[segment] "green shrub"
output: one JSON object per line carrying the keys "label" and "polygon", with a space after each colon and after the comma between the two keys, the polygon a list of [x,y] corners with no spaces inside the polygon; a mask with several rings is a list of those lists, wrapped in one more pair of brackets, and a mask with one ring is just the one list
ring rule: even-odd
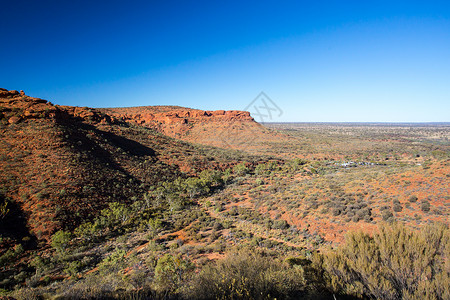
{"label": "green shrub", "polygon": [[62,253],[66,250],[73,235],[69,232],[65,232],[67,231],[59,230],[61,231],[56,232],[52,237],[51,245],[57,252]]}
{"label": "green shrub", "polygon": [[282,219],[278,220],[277,220],[273,223],[272,228],[277,229],[285,229],[289,228],[289,225],[287,221]]}
{"label": "green shrub", "polygon": [[79,261],[71,261],[64,270],[65,273],[70,276],[74,276],[77,274],[78,274],[80,267],[81,269],[82,263]]}
{"label": "green shrub", "polygon": [[225,184],[229,184],[231,182],[232,176],[232,170],[231,168],[227,168],[222,174],[222,182]]}
{"label": "green shrub", "polygon": [[171,295],[178,294],[185,281],[189,278],[188,277],[193,270],[193,265],[187,260],[182,258],[181,255],[176,255],[166,254],[159,259],[156,265],[155,270],[155,275],[154,279],[153,284],[154,289],[161,295],[165,295],[169,294]]}
{"label": "green shrub", "polygon": [[4,254],[0,256],[0,268],[3,267],[12,261],[15,257],[15,253],[12,249],[8,249]]}
{"label": "green shrub", "polygon": [[264,183],[264,182],[261,178],[257,178],[255,181],[255,183],[257,186],[265,184]]}
{"label": "green shrub", "polygon": [[36,272],[36,274],[40,274],[50,266],[50,262],[46,259],[45,259],[40,256],[35,256],[31,261],[29,264],[31,266],[35,268]]}
{"label": "green shrub", "polygon": [[306,160],[295,158],[297,159],[294,159],[287,164],[287,169],[288,167],[289,171],[296,171],[300,169],[300,167],[308,163]]}
{"label": "green shrub", "polygon": [[398,212],[402,211],[403,208],[401,204],[395,203],[393,206],[393,210],[396,212]]}
{"label": "green shrub", "polygon": [[87,222],[80,225],[80,226],[76,228],[74,232],[76,236],[81,238],[86,241],[90,241],[95,235],[97,231],[97,229],[95,225],[90,222]]}
{"label": "green shrub", "polygon": [[212,170],[206,169],[199,174],[199,178],[204,181],[207,186],[221,186],[223,183],[222,174],[221,172],[216,170]]}
{"label": "green shrub", "polygon": [[7,207],[8,205],[8,201],[5,199],[3,203],[4,204],[0,204],[0,220],[6,217],[6,216],[9,212],[9,208]]}
{"label": "green shrub", "polygon": [[229,255],[225,259],[218,261],[214,264],[205,266],[199,274],[196,275],[190,283],[187,292],[187,298],[198,299],[283,299],[291,297],[297,299],[305,293],[305,288],[306,284],[303,274],[303,269],[298,266],[292,266],[287,263],[279,262],[263,254],[245,250],[238,253],[233,253]]}
{"label": "green shrub", "polygon": [[205,195],[209,193],[210,189],[207,183],[207,181],[197,178],[191,177],[193,178],[188,178],[185,182],[186,186],[186,190],[191,200],[196,196]]}
{"label": "green shrub", "polygon": [[112,254],[104,259],[99,265],[99,270],[102,275],[106,275],[111,273],[116,272],[123,268],[125,265],[126,251],[122,249],[116,249]]}
{"label": "green shrub", "polygon": [[148,227],[148,228],[152,234],[156,234],[157,233],[162,229],[164,228],[161,220],[157,218],[152,218],[154,219],[149,219],[147,223]]}
{"label": "green shrub", "polygon": [[241,163],[233,167],[233,173],[237,175],[238,176],[244,176],[249,173],[249,168],[243,163]]}
{"label": "green shrub", "polygon": [[421,210],[424,212],[429,212],[430,210],[430,203],[427,201],[423,201],[421,204]]}
{"label": "green shrub", "polygon": [[384,210],[382,213],[382,219],[385,221],[391,221],[393,218],[393,213],[389,210]]}
{"label": "green shrub", "polygon": [[408,201],[412,203],[413,203],[417,202],[418,198],[417,196],[413,195],[409,197]]}
{"label": "green shrub", "polygon": [[105,218],[107,228],[108,227],[113,228],[116,226],[124,225],[131,219],[132,215],[132,213],[130,209],[124,204],[119,203],[117,202],[112,202],[114,203],[109,203],[109,207],[101,211],[101,215]]}
{"label": "green shrub", "polygon": [[400,224],[393,224],[392,226],[382,225],[373,237],[364,233],[354,233],[347,236],[346,243],[335,251],[331,251],[324,255],[323,267],[324,267],[330,288],[335,292],[355,296],[382,299],[450,299],[450,291],[448,262],[450,251],[450,232],[447,225],[440,224],[427,226],[419,231],[415,231]]}

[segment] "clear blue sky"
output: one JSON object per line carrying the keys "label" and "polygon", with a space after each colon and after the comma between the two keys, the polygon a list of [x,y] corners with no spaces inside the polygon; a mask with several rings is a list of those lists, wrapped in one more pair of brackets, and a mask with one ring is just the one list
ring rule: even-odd
{"label": "clear blue sky", "polygon": [[283,112],[281,116],[274,117],[273,121],[313,121],[450,122],[450,4],[446,1],[192,1],[89,1],[4,0],[0,6],[0,88],[23,90],[30,95],[47,99],[57,104],[98,107],[152,105],[177,105],[203,109],[243,109],[263,90]]}

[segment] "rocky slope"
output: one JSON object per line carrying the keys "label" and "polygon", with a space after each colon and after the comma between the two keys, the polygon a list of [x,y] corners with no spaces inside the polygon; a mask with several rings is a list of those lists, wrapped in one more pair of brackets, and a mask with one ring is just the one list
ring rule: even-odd
{"label": "rocky slope", "polygon": [[133,124],[137,124],[154,129],[166,135],[186,141],[194,143],[207,145],[230,149],[245,150],[247,151],[260,150],[265,147],[264,143],[268,141],[281,139],[287,137],[264,127],[254,121],[249,112],[232,110],[233,111],[216,110],[218,111],[208,111],[172,106],[144,106],[140,107],[118,108],[108,108],[98,109],[103,113],[109,115],[119,120]]}
{"label": "rocky slope", "polygon": [[[195,146],[166,136],[156,131],[159,125],[189,125],[199,120],[204,123],[210,120],[240,120],[254,123],[247,112],[213,112],[187,111],[183,114],[178,108],[158,107],[151,110],[160,110],[159,114],[142,113],[138,116],[120,115],[112,110],[81,107],[59,106],[42,99],[27,96],[24,92],[11,91],[0,89],[0,167],[2,171],[0,175],[0,204],[7,200],[14,213],[9,213],[4,219],[2,225],[3,235],[19,238],[27,236],[35,236],[39,239],[46,239],[60,227],[75,227],[82,220],[93,217],[110,202],[117,201],[130,203],[159,182],[194,173],[206,168],[224,169],[243,160],[250,161],[252,158],[218,149]],[[15,236],[19,231],[16,224],[22,224],[20,236]],[[146,127],[141,124],[153,124]]]}

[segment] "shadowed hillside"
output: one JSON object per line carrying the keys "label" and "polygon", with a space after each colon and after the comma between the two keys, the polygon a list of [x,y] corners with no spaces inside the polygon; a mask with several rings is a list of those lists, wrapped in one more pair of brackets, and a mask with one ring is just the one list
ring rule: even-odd
{"label": "shadowed hillside", "polygon": [[39,239],[48,237],[61,227],[72,228],[81,221],[94,216],[110,201],[131,202],[159,182],[193,174],[207,168],[223,169],[239,161],[254,159],[238,153],[226,152],[218,149],[195,146],[163,135],[154,129],[127,122],[95,109],[54,105],[44,100],[27,96],[22,92],[2,90],[0,92],[0,164],[2,171],[0,177],[2,193],[16,203],[26,218],[30,232]]}

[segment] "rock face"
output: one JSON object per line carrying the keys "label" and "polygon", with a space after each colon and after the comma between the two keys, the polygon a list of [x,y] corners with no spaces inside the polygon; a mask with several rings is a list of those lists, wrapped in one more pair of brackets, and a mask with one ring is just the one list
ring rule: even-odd
{"label": "rock face", "polygon": [[57,120],[62,120],[70,118],[76,118],[84,121],[97,123],[100,122],[111,124],[119,120],[120,121],[142,125],[164,132],[166,127],[178,127],[180,133],[185,131],[195,124],[208,123],[255,122],[248,111],[226,111],[222,110],[214,111],[208,111],[185,108],[174,106],[153,106],[122,108],[110,108],[96,109],[85,107],[62,106],[54,105],[46,100],[27,96],[23,91],[7,90],[0,87],[0,117],[5,118],[9,124],[17,123],[27,119],[50,118]]}
{"label": "rock face", "polygon": [[118,108],[110,108],[100,109],[103,113],[110,115],[127,122],[131,122],[142,125],[144,124],[152,126],[164,124],[170,125],[175,124],[192,124],[206,122],[222,122],[245,121],[252,122],[254,121],[249,112],[243,111],[226,111],[222,110],[212,111],[208,111],[185,108],[177,107],[157,106],[153,107],[148,106],[144,107]]}
{"label": "rock face", "polygon": [[114,122],[112,118],[93,109],[85,107],[78,107],[54,105],[46,100],[28,96],[22,91],[19,92],[14,90],[9,91],[3,88],[0,88],[0,121],[11,124],[14,124],[29,119],[50,118],[56,120],[63,120],[71,118],[76,118],[84,121],[93,122]]}
{"label": "rock face", "polygon": [[261,125],[254,121],[249,112],[233,110],[229,111],[222,110],[212,111],[201,110],[172,106],[145,106],[143,107],[115,108],[107,108],[99,109],[100,112],[111,116],[121,121],[151,128],[168,136],[189,142],[225,148],[232,148],[239,149],[241,144],[250,140],[255,136],[263,136],[263,130]]}

